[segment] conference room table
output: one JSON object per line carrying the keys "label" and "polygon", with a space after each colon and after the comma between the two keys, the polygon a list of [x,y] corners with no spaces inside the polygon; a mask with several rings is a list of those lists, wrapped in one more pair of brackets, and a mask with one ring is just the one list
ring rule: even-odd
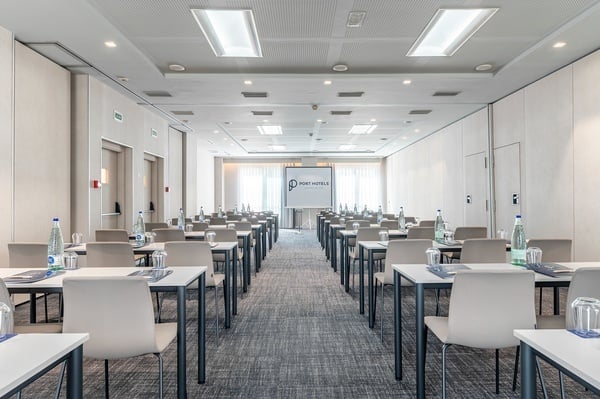
{"label": "conference room table", "polygon": [[85,333],[69,334],[19,334],[0,342],[0,359],[2,359],[2,366],[0,370],[0,398],[9,398],[62,362],[66,361],[67,380],[66,384],[67,398],[78,399],[83,398],[83,345],[89,338],[89,334]]}
{"label": "conference room table", "polygon": [[[189,267],[174,267],[169,269],[174,272],[157,281],[148,283],[151,292],[175,292],[177,297],[177,398],[187,398],[186,375],[187,371],[186,358],[187,351],[186,346],[186,290],[194,281],[198,281],[198,332],[197,337],[198,353],[198,373],[197,377],[198,383],[205,383],[205,363],[206,359],[205,340],[205,273],[208,267],[200,266],[193,266]],[[24,293],[28,294],[45,293],[62,293],[64,277],[92,277],[115,276],[126,276],[138,271],[143,268],[135,267],[84,267],[74,270],[69,270],[39,281],[24,283],[5,282],[10,293]],[[5,278],[25,271],[24,269],[6,268],[0,268],[0,278]],[[32,300],[30,304],[30,319],[31,323],[36,323],[36,301]],[[47,270],[39,268],[32,268],[28,270]]]}
{"label": "conference room table", "polygon": [[[427,270],[427,264],[393,264],[394,274],[394,327],[395,379],[402,380],[402,342],[401,307],[401,276],[415,285],[416,321],[416,395],[418,399],[425,399],[425,351],[424,296],[425,289],[448,289],[452,287],[454,278],[441,278]],[[535,287],[568,287],[571,280],[571,275],[562,273],[557,277],[552,277],[535,272]],[[466,264],[471,270],[520,270],[524,268],[506,263],[489,263],[487,264]],[[572,269],[583,267],[600,267],[600,263],[594,262],[558,262]],[[556,299],[554,313],[558,314]]]}
{"label": "conference room table", "polygon": [[521,352],[521,399],[536,399],[536,358],[542,359],[585,387],[596,395],[600,395],[600,370],[598,366],[598,351],[599,347],[597,339],[586,339],[578,336],[564,329],[545,329],[533,330],[514,330],[514,336],[520,340]]}

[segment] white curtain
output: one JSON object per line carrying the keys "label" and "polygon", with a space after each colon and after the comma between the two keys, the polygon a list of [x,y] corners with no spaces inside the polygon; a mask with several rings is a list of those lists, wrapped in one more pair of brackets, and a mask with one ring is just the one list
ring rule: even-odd
{"label": "white curtain", "polygon": [[280,164],[238,164],[238,203],[242,203],[247,207],[249,203],[253,211],[263,211],[267,210],[281,214],[282,200],[281,194],[283,177]]}
{"label": "white curtain", "polygon": [[342,206],[346,204],[351,211],[356,203],[359,210],[363,209],[365,205],[371,210],[376,210],[381,203],[382,193],[382,184],[381,163],[362,163],[350,164],[336,163],[334,168],[335,172],[335,186],[336,210],[341,202]]}

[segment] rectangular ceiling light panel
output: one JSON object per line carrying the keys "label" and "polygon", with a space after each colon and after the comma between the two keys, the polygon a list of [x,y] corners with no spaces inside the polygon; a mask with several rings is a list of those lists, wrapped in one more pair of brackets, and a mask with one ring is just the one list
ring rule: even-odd
{"label": "rectangular ceiling light panel", "polygon": [[217,57],[262,57],[262,54],[252,10],[216,9],[190,9],[195,19],[209,43],[213,51]]}
{"label": "rectangular ceiling light panel", "polygon": [[282,135],[282,130],[281,126],[275,125],[261,125],[257,127],[261,135]]}
{"label": "rectangular ceiling light panel", "polygon": [[340,151],[347,151],[352,150],[356,148],[356,145],[352,144],[343,144],[338,147]]}
{"label": "rectangular ceiling light panel", "polygon": [[418,56],[422,57],[431,56],[451,56],[478,30],[494,15],[498,8],[473,9],[468,8],[462,9],[445,9],[443,8],[438,10],[426,27],[415,42],[407,54],[407,56]]}
{"label": "rectangular ceiling light panel", "polygon": [[355,124],[348,133],[351,134],[361,135],[366,134],[370,134],[377,126],[378,125],[364,124]]}

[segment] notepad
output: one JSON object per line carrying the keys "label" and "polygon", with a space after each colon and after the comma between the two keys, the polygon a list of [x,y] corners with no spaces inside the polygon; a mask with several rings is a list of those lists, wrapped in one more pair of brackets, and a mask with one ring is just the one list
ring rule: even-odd
{"label": "notepad", "polygon": [[441,278],[449,278],[453,277],[458,271],[463,270],[470,270],[470,268],[463,264],[436,264],[427,267],[427,270]]}
{"label": "notepad", "polygon": [[64,271],[38,270],[29,270],[10,276],[4,278],[3,280],[8,283],[30,283],[43,280],[54,276],[58,274],[64,273]]}
{"label": "notepad", "polygon": [[141,276],[149,282],[156,282],[169,275],[174,271],[167,269],[143,269],[129,274],[129,276]]}
{"label": "notepad", "polygon": [[535,272],[553,277],[556,277],[562,274],[567,273],[573,272],[573,269],[556,263],[545,263],[541,262],[543,263],[538,263],[526,264],[526,268]]}

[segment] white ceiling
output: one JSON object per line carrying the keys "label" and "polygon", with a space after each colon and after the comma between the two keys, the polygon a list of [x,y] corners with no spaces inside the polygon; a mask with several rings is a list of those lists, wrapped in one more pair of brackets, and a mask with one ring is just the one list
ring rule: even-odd
{"label": "white ceiling", "polygon": [[[446,0],[185,0],[5,0],[0,3],[0,25],[15,33],[17,39],[77,73],[90,73],[157,111],[170,116],[173,127],[196,134],[209,151],[222,156],[331,156],[344,155],[376,157],[386,156],[585,55],[599,48],[600,0]],[[500,7],[499,11],[452,57],[406,58],[407,51],[439,7]],[[215,58],[189,8],[244,8],[253,10],[263,54],[262,58]],[[352,136],[347,133],[354,123],[367,123],[376,118],[377,129],[368,136]],[[256,127],[265,121],[283,126],[284,135],[275,137],[260,136]],[[347,28],[346,23],[350,11],[366,11],[366,17],[361,28]],[[243,91],[268,92],[268,98],[243,98]],[[337,92],[364,92],[361,98],[339,98]],[[488,72],[475,72],[474,66],[489,62],[495,66]],[[146,91],[167,91],[172,97],[148,97]],[[170,72],[168,64],[184,64],[186,72]],[[437,91],[458,91],[458,95],[450,97],[432,96]],[[332,66],[341,63],[348,65],[348,72],[332,72]],[[272,144],[286,144],[286,152],[274,152],[268,147]],[[355,144],[356,148],[347,154],[338,149],[341,144]],[[251,111],[273,111],[273,116],[254,116]],[[559,39],[568,43],[562,50],[551,47]],[[427,115],[410,115],[412,110],[432,110]],[[102,43],[113,40],[118,46],[110,50]],[[331,115],[330,111],[352,111],[351,115]],[[173,115],[171,111],[192,111],[193,115]],[[121,83],[116,78],[128,77],[128,82]],[[253,80],[252,86],[243,85],[244,80]],[[324,85],[323,80],[332,80],[331,86]],[[409,85],[402,84],[405,78],[413,82]]]}

